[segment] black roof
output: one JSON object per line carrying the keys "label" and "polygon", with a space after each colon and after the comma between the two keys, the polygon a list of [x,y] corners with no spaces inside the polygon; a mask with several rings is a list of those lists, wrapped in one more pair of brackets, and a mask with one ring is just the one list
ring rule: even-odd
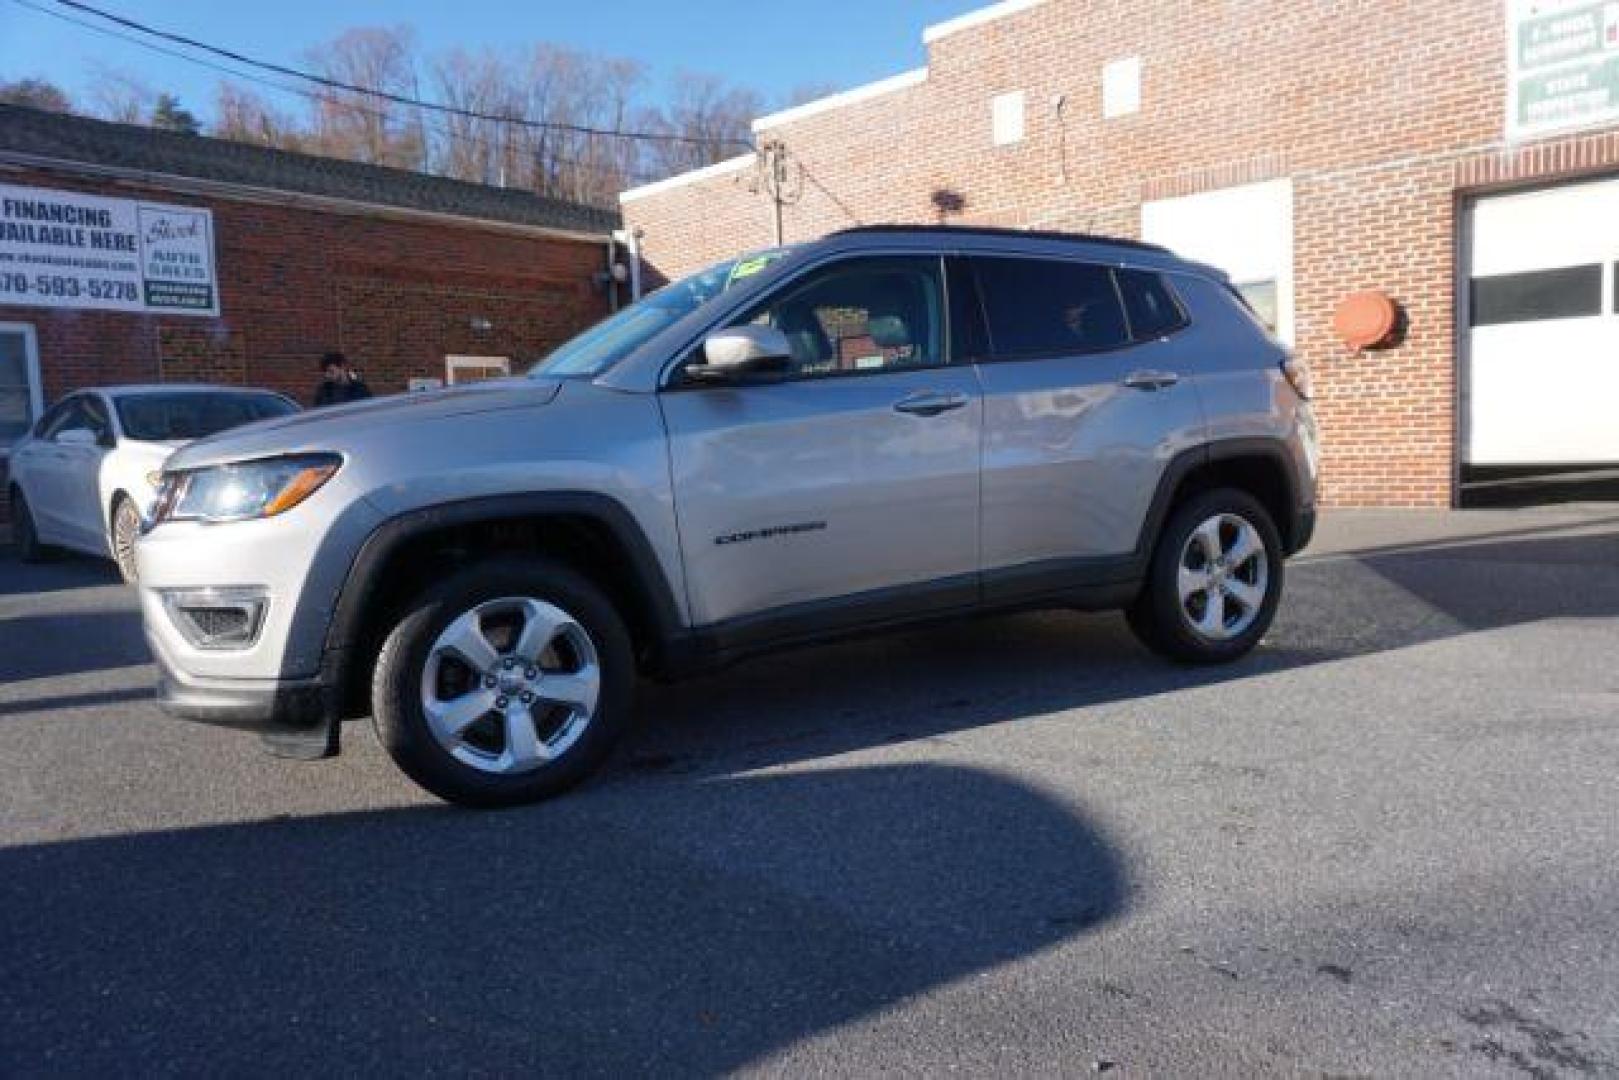
{"label": "black roof", "polygon": [[839,231],[832,235],[891,234],[921,232],[937,232],[999,237],[1081,242],[1090,244],[1114,246],[1163,254],[1173,254],[1170,250],[1159,245],[1138,240],[1096,234],[1074,233],[1046,230],[1029,230],[1001,227],[955,225],[951,224],[880,224],[853,227]]}
{"label": "black roof", "polygon": [[12,154],[181,177],[521,225],[603,234],[619,226],[618,212],[536,195],[404,170],[267,148],[198,135],[191,135],[0,104],[0,157]]}

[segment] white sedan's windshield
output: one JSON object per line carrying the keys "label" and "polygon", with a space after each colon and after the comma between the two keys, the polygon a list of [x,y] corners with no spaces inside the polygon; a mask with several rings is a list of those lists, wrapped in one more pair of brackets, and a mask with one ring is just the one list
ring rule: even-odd
{"label": "white sedan's windshield", "polygon": [[743,279],[753,276],[788,253],[780,249],[730,260],[663,287],[565,343],[529,371],[529,375],[557,376],[595,376],[606,370],[646,341]]}

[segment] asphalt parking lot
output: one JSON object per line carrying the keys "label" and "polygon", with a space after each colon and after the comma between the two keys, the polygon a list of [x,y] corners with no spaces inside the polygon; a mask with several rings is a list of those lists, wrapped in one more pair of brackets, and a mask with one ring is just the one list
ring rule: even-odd
{"label": "asphalt parking lot", "polygon": [[155,708],[133,598],[103,565],[77,560],[27,568],[0,554],[0,1074],[642,1073],[1041,1074],[1619,1075],[1619,505],[1508,512],[1335,514],[1291,573],[1280,620],[1257,656],[1226,670],[1173,669],[1138,649],[1117,617],[1057,614],[1004,618],[768,658],[692,684],[643,688],[640,730],[606,777],[563,801],[516,812],[477,815],[440,806],[395,774],[364,724],[348,727],[341,759],[311,766],[271,759],[245,737],[164,719]]}

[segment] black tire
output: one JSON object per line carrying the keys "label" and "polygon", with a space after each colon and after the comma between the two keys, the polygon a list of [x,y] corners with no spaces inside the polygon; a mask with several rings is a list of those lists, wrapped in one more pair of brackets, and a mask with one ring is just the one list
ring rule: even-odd
{"label": "black tire", "polygon": [[141,523],[140,515],[133,502],[127,495],[119,494],[114,500],[110,516],[110,544],[114,560],[124,582],[130,585],[138,584],[138,570],[134,554],[134,539],[138,537]]}
{"label": "black tire", "polygon": [[13,487],[11,493],[11,504],[13,540],[20,560],[26,563],[39,563],[47,561],[55,554],[54,549],[40,542],[30,506],[20,489]]}
{"label": "black tire", "polygon": [[[1269,513],[1257,499],[1238,489],[1215,489],[1194,496],[1175,508],[1159,536],[1141,594],[1127,613],[1129,624],[1140,640],[1155,652],[1178,662],[1196,664],[1229,663],[1246,655],[1259,643],[1273,621],[1284,585],[1283,553],[1279,533]],[[1265,590],[1256,614],[1242,631],[1224,639],[1214,640],[1199,631],[1178,587],[1181,565],[1193,532],[1209,519],[1226,514],[1249,523],[1262,541],[1265,560]],[[1241,571],[1247,576],[1254,573],[1257,564],[1247,563]]]}
{"label": "black tire", "polygon": [[[394,762],[417,783],[444,800],[470,807],[491,808],[529,804],[560,794],[587,778],[605,762],[630,723],[636,674],[632,644],[622,619],[607,596],[587,579],[560,562],[538,557],[503,557],[481,562],[458,572],[408,605],[388,635],[380,652],[372,683],[373,718],[378,737]],[[432,733],[423,704],[423,675],[435,642],[452,622],[485,602],[512,596],[537,599],[562,609],[584,630],[595,650],[600,673],[600,689],[595,708],[578,739],[558,756],[525,773],[498,775],[459,761]]]}

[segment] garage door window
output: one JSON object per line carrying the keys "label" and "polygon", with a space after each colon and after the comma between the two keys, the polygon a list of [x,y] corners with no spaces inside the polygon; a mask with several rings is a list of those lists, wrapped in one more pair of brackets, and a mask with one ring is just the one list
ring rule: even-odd
{"label": "garage door window", "polygon": [[34,419],[42,411],[36,348],[32,326],[24,324],[0,324],[0,458],[5,456],[11,444],[28,431]]}
{"label": "garage door window", "polygon": [[1602,264],[1586,265],[1473,278],[1471,285],[1471,325],[1475,327],[1511,323],[1596,316],[1602,313]]}

